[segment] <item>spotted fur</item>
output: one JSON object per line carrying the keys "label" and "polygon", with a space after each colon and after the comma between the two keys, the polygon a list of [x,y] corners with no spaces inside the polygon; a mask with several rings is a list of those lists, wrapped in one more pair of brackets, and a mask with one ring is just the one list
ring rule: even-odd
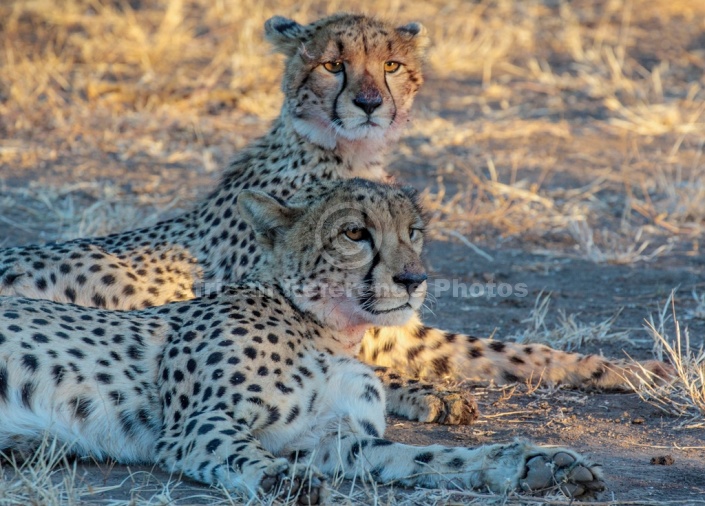
{"label": "spotted fur", "polygon": [[572,450],[540,447],[529,443],[497,444],[474,448],[416,447],[385,440],[385,391],[370,367],[353,358],[368,327],[403,324],[421,305],[426,292],[425,274],[419,257],[423,241],[423,221],[417,204],[406,190],[358,180],[315,186],[316,199],[301,196],[285,204],[263,193],[250,191],[240,194],[239,209],[256,234],[264,261],[251,280],[238,283],[218,294],[146,309],[120,312],[17,297],[0,297],[0,449],[12,448],[19,440],[25,444],[49,434],[78,454],[100,459],[109,457],[124,463],[152,463],[203,483],[222,486],[247,494],[299,494],[301,503],[314,504],[325,500],[324,477],[340,475],[413,486],[450,486],[482,490],[539,492],[559,486],[571,496],[589,496],[604,488],[600,470]]}
{"label": "spotted fur", "polygon": [[[277,16],[265,23],[266,38],[285,56],[284,101],[281,113],[269,132],[236,155],[214,192],[190,212],[150,227],[99,238],[89,238],[63,243],[0,250],[0,294],[54,300],[95,307],[124,310],[149,307],[188,299],[214,291],[258,270],[264,258],[254,232],[239,213],[236,202],[243,189],[259,189],[284,199],[307,182],[363,177],[379,181],[389,179],[382,166],[385,149],[395,142],[408,117],[413,98],[422,82],[421,62],[428,39],[421,24],[412,23],[399,27],[365,16],[339,14],[305,25]],[[640,367],[594,355],[569,354],[540,345],[525,346],[454,334],[424,326],[415,315],[405,327],[380,327],[365,335],[360,357],[368,363],[392,367],[404,375],[432,381],[474,379],[507,382],[533,380],[584,387],[621,388],[640,383]],[[652,360],[642,365],[657,378],[669,375],[667,365]]]}

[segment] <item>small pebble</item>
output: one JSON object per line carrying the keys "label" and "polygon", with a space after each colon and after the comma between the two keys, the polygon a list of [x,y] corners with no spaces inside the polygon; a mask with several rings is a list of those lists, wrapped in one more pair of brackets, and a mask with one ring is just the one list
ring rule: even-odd
{"label": "small pebble", "polygon": [[653,465],[672,465],[675,463],[675,459],[669,454],[670,455],[665,455],[661,456],[653,457],[650,462]]}

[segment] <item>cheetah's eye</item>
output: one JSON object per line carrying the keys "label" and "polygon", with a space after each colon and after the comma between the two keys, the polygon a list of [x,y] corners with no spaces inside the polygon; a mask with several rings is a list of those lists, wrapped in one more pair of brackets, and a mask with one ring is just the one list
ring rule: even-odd
{"label": "cheetah's eye", "polygon": [[335,61],[333,62],[327,62],[323,64],[324,68],[328,71],[332,73],[338,73],[342,71],[343,69],[343,65],[342,61]]}
{"label": "cheetah's eye", "polygon": [[369,237],[369,233],[367,229],[358,227],[354,227],[344,231],[345,236],[349,239],[356,242],[364,240]]}
{"label": "cheetah's eye", "polygon": [[398,71],[401,66],[402,65],[398,62],[392,61],[388,61],[384,63],[384,69],[386,73],[394,73]]}

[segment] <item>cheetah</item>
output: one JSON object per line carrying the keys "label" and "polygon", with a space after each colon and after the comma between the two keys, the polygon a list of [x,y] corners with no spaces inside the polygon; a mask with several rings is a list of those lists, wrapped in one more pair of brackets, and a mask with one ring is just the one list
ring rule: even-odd
{"label": "cheetah", "polygon": [[[383,167],[384,152],[396,141],[409,117],[414,96],[422,83],[421,64],[429,40],[423,25],[414,22],[399,27],[370,17],[338,13],[305,26],[284,17],[273,17],[265,23],[265,36],[286,59],[282,86],[285,97],[281,112],[268,133],[238,153],[215,190],[191,211],[151,227],[98,238],[86,238],[63,243],[0,250],[0,294],[52,300],[108,309],[129,310],[191,299],[260,271],[264,257],[253,230],[239,213],[236,203],[241,191],[257,188],[284,200],[305,183],[361,177],[382,182],[390,179]],[[561,383],[576,387],[625,388],[641,383],[640,367],[598,356],[566,353],[535,344],[527,346],[450,333],[423,325],[416,315],[404,327],[376,327],[367,333],[360,349],[360,358],[367,363],[388,367],[406,376],[431,381],[491,380],[500,383],[541,379],[545,383]],[[668,365],[651,360],[641,365],[656,378],[668,377]]]}
{"label": "cheetah", "polygon": [[459,487],[500,493],[560,490],[572,497],[589,497],[605,489],[601,469],[570,449],[541,447],[525,441],[476,447],[409,446],[385,439],[385,391],[371,368],[354,357],[370,326],[401,326],[420,308],[426,293],[426,275],[419,256],[423,245],[424,219],[412,190],[357,179],[314,184],[310,193],[303,190],[286,203],[261,191],[243,190],[238,199],[239,212],[254,231],[263,260],[250,277],[216,294],[161,306],[123,312],[16,297],[0,297],[0,450],[50,434],[78,455],[101,459],[109,457],[123,463],[156,463],[167,471],[207,484],[221,486],[249,495],[299,495],[299,503],[316,504],[325,500],[325,478],[333,476],[355,477],[412,487]]}

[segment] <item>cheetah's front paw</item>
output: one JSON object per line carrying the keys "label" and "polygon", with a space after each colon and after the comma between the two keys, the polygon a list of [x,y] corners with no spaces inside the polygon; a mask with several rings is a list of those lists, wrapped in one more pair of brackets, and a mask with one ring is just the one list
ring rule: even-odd
{"label": "cheetah's front paw", "polygon": [[405,378],[382,368],[378,368],[374,371],[384,381],[386,388],[387,411],[412,421],[417,421],[427,423],[438,423],[452,425],[467,425],[472,423],[479,417],[479,412],[475,398],[469,391],[444,390],[433,385],[415,380]]}
{"label": "cheetah's front paw", "polygon": [[525,474],[518,484],[524,492],[535,493],[544,493],[558,488],[569,497],[576,497],[589,498],[606,489],[599,466],[588,463],[576,453],[566,449],[551,450],[544,447],[541,452],[528,457],[525,464]]}
{"label": "cheetah's front paw", "polygon": [[418,421],[452,425],[468,425],[474,422],[479,416],[479,411],[474,397],[470,392],[456,391],[437,391],[427,393],[425,397],[427,410]]}
{"label": "cheetah's front paw", "polygon": [[322,504],[324,500],[324,476],[312,467],[296,466],[287,464],[283,466],[280,460],[278,463],[264,470],[264,475],[260,482],[260,489],[264,495],[273,495],[287,500],[287,503],[295,499],[297,504],[306,505],[313,505]]}

